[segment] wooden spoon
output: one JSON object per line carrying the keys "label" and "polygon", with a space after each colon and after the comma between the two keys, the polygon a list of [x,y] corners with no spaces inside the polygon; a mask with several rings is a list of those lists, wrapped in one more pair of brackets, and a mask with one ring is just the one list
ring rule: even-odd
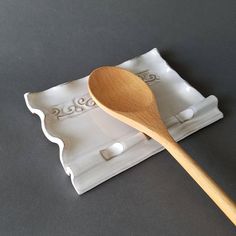
{"label": "wooden spoon", "polygon": [[92,72],[89,77],[89,91],[96,104],[112,116],[134,128],[146,134],[164,146],[168,151],[177,161],[202,188],[234,224],[236,224],[236,205],[226,194],[213,180],[175,141],[170,135],[162,120],[157,106],[155,97],[149,87],[136,75],[126,70],[115,67],[106,66],[97,69]]}

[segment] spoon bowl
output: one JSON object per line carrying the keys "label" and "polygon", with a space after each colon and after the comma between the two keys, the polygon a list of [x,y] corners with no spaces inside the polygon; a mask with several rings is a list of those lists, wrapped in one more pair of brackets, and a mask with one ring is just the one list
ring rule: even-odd
{"label": "spoon bowl", "polygon": [[[155,104],[155,98],[152,92],[146,84],[140,79],[137,80],[137,76],[130,72],[126,70],[115,67],[103,67],[93,71],[90,76],[89,83],[89,88],[95,98],[97,102],[106,107],[117,112],[133,112],[144,111],[147,107]],[[123,97],[127,102],[123,101]],[[109,89],[106,87],[109,86]],[[132,104],[132,106],[129,105]]]}

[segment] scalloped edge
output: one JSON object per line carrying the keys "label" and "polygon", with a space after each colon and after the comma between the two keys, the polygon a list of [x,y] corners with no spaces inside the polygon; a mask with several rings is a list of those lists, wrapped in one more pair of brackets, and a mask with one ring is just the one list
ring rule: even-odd
{"label": "scalloped edge", "polygon": [[39,116],[41,123],[41,128],[43,132],[43,133],[49,141],[50,141],[57,144],[59,148],[59,155],[60,161],[67,175],[71,177],[71,181],[73,186],[78,193],[81,194],[75,185],[74,180],[74,175],[70,168],[65,166],[62,156],[65,144],[64,144],[63,140],[50,134],[47,130],[45,120],[46,115],[39,109],[34,108],[30,105],[29,96],[32,93],[28,92],[24,94],[24,99],[27,107],[30,111],[30,112]]}

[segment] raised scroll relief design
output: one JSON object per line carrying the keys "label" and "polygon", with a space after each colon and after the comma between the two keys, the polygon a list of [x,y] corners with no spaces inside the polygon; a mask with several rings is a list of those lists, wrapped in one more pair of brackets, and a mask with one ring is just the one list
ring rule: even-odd
{"label": "raised scroll relief design", "polygon": [[96,107],[97,107],[96,103],[93,100],[89,95],[90,94],[87,94],[83,96],[78,98],[75,98],[70,102],[58,105],[51,108],[51,115],[53,115],[56,119],[61,120],[71,117],[83,114],[83,113]]}
{"label": "raised scroll relief design", "polygon": [[[50,114],[54,117],[59,120],[61,120],[79,115],[83,114],[85,112],[97,107],[96,103],[94,101],[90,96],[89,94],[85,94],[85,95],[81,97],[75,98],[73,100],[66,103],[60,104],[51,108]],[[156,82],[160,81],[160,77],[156,74],[152,73],[151,74],[149,70],[146,70],[136,73],[137,77],[138,76],[145,82],[149,85],[151,85]]]}
{"label": "raised scroll relief design", "polygon": [[138,72],[136,75],[138,76],[145,82],[149,85],[154,84],[152,83],[158,82],[160,81],[160,77],[156,74],[152,73],[151,74],[149,70],[143,70],[145,71]]}

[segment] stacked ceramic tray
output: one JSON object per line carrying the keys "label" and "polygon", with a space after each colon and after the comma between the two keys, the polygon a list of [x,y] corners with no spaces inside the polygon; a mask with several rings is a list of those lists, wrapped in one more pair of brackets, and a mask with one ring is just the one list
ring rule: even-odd
{"label": "stacked ceramic tray", "polygon": [[[157,153],[164,149],[161,145],[141,133],[111,117],[99,108],[91,98],[88,93],[87,85],[88,77],[79,79],[56,86],[44,91],[35,93],[25,93],[25,100],[30,111],[38,115],[41,120],[42,129],[45,135],[49,140],[58,144],[60,149],[60,159],[66,173],[71,176],[72,183],[78,194],[82,194],[101,183]],[[223,114],[219,110],[217,106],[217,98],[212,95],[206,98],[202,96],[199,92],[179,76],[166,62],[160,55],[156,48],[140,56],[123,63],[117,66],[123,68],[136,74],[150,86],[157,99],[160,112],[163,119],[173,137],[178,141],[206,126],[222,118]]]}

